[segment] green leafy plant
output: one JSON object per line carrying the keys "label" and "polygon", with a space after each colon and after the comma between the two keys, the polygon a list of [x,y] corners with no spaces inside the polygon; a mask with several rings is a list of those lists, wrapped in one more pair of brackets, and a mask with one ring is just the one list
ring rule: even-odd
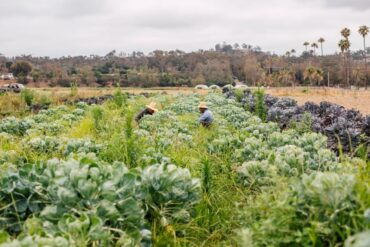
{"label": "green leafy plant", "polygon": [[302,118],[298,121],[293,121],[290,123],[290,127],[294,129],[300,134],[312,132],[312,123],[313,123],[311,114],[309,112],[305,112],[302,116]]}
{"label": "green leafy plant", "polygon": [[23,100],[27,105],[28,106],[32,106],[35,98],[35,94],[34,91],[33,91],[29,89],[24,89],[23,91],[22,89],[21,96]]}
{"label": "green leafy plant", "polygon": [[156,165],[150,166],[143,170],[142,177],[143,200],[148,210],[148,214],[151,219],[159,222],[164,227],[175,222],[187,222],[190,220],[193,206],[200,200],[200,183],[198,179],[193,179],[187,169],[179,168],[171,164],[158,164]]}
{"label": "green leafy plant", "polygon": [[[352,157],[343,152],[341,158],[327,148],[328,140],[325,136],[309,131],[307,126],[282,130],[277,123],[265,122],[256,115],[244,110],[241,103],[213,92],[206,95],[170,95],[158,94],[133,96],[120,107],[121,97],[118,93],[117,104],[113,100],[99,106],[90,106],[83,102],[41,110],[36,114],[0,119],[0,243],[4,246],[213,246],[355,246],[366,242],[366,231],[370,228],[369,175],[370,164],[366,160]],[[213,128],[206,130],[199,128],[196,120],[199,115],[197,108],[199,101],[206,101],[216,120]],[[136,125],[133,120],[134,109],[146,104],[150,100],[160,103],[164,109],[154,114],[146,116]],[[356,150],[363,158],[366,154],[366,148]]]}
{"label": "green leafy plant", "polygon": [[95,130],[97,131],[101,130],[102,126],[103,116],[104,112],[102,108],[99,106],[94,106],[91,111],[94,125]]}
{"label": "green leafy plant", "polygon": [[127,103],[127,96],[125,94],[124,95],[120,89],[118,89],[114,92],[113,97],[113,101],[116,106],[120,108],[126,105]]}
{"label": "green leafy plant", "polygon": [[256,102],[255,111],[256,115],[263,121],[266,121],[267,117],[267,109],[265,105],[264,98],[264,91],[261,89],[259,89],[254,92],[256,98]]}

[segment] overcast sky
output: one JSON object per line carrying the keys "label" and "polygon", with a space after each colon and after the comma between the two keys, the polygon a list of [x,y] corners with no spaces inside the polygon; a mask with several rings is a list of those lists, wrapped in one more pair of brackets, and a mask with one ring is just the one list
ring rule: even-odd
{"label": "overcast sky", "polygon": [[328,41],[324,44],[326,53],[338,51],[337,44],[340,38],[340,31],[344,26],[352,29],[351,41],[353,50],[361,49],[362,40],[357,31],[360,25],[370,25],[370,0],[178,0],[0,0],[0,53],[10,56],[29,54],[36,56],[57,56],[98,54],[103,55],[112,50],[130,52],[138,50],[148,52],[157,49],[169,50],[176,49],[187,51],[213,48],[215,44],[224,41],[231,43],[245,43],[260,47],[266,51],[281,53],[294,48],[300,53],[303,49],[303,41],[315,41],[322,36]]}

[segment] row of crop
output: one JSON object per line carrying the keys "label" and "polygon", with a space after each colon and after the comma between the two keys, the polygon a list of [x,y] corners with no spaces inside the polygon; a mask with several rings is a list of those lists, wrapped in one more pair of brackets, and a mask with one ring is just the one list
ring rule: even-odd
{"label": "row of crop", "polygon": [[[329,102],[322,102],[319,104],[308,102],[302,106],[298,106],[297,102],[290,98],[279,98],[265,94],[262,101],[267,108],[267,120],[279,123],[281,128],[287,128],[292,126],[296,121],[306,121],[313,131],[324,134],[328,137],[328,146],[332,149],[338,151],[341,149],[345,152],[352,152],[362,144],[366,147],[370,141],[370,116],[364,116],[358,111],[353,109],[347,110],[343,107]],[[257,96],[248,89],[243,91],[242,95],[237,95],[235,91],[231,91],[226,89],[224,93],[227,98],[231,98],[238,99],[243,105],[247,109],[251,111],[256,111],[256,104],[258,104]],[[305,113],[309,113],[310,117],[305,119]]]}
{"label": "row of crop", "polygon": [[[216,155],[232,153],[231,161],[236,165],[232,168],[236,176],[238,183],[255,196],[252,203],[248,205],[240,217],[241,225],[246,226],[240,230],[239,239],[241,246],[277,246],[283,243],[304,246],[316,245],[327,246],[346,242],[348,247],[352,244],[365,244],[368,238],[364,238],[364,234],[348,237],[370,227],[370,203],[367,199],[370,191],[367,180],[363,181],[358,178],[358,174],[367,173],[366,163],[359,159],[350,159],[341,162],[334,152],[327,148],[328,138],[321,134],[312,132],[308,129],[304,131],[294,129],[282,130],[277,122],[265,122],[247,111],[232,99],[223,98],[216,94],[210,94],[205,97],[210,109],[216,114],[215,126],[213,130],[217,132],[215,139],[208,143],[208,153]],[[190,113],[196,110],[196,99],[186,98],[179,104],[173,104],[170,109],[178,113]],[[158,122],[151,124],[155,129],[161,129],[163,125]]]}
{"label": "row of crop", "polygon": [[[291,184],[288,189],[280,185],[275,186],[273,190],[267,190],[257,196],[241,217],[241,220],[245,226],[239,232],[239,238],[241,246],[250,246],[253,242],[253,246],[279,246],[283,244],[287,245],[308,246],[325,246],[344,245],[349,247],[362,246],[368,246],[370,239],[369,231],[364,230],[369,229],[370,219],[370,209],[362,208],[367,200],[361,196],[370,194],[365,182],[359,181],[354,172],[342,171],[340,172],[316,172],[309,175],[304,174],[302,178]],[[258,165],[259,171],[265,183],[272,183],[266,179],[266,174],[270,172],[266,166]],[[272,179],[273,183],[278,180]]]}
{"label": "row of crop", "polygon": [[[346,246],[365,246],[370,239],[368,233],[357,233],[370,228],[370,203],[367,198],[370,193],[368,180],[363,181],[357,176],[367,172],[366,163],[359,159],[352,159],[342,163],[331,150],[327,149],[327,139],[324,135],[295,129],[281,130],[282,124],[288,124],[295,117],[282,113],[277,115],[282,118],[274,118],[276,111],[282,111],[281,107],[286,101],[293,102],[288,99],[279,100],[268,95],[264,96],[265,104],[269,106],[268,119],[275,121],[266,123],[251,114],[244,109],[255,110],[256,97],[247,91],[241,101],[243,107],[238,107],[231,93],[224,102],[211,94],[207,97],[214,111],[219,114],[238,130],[236,134],[230,135],[229,130],[223,133],[209,145],[210,153],[218,153],[233,152],[234,170],[237,176],[237,181],[254,195],[253,202],[245,208],[240,216],[240,223],[245,226],[239,231],[238,243],[242,246],[274,246],[287,245],[310,246],[329,246],[346,242]],[[350,116],[353,111],[349,111],[346,116]],[[294,102],[291,106],[299,108]],[[281,120],[287,118],[285,122]]]}
{"label": "row of crop", "polygon": [[[191,218],[193,206],[199,200],[200,188],[198,180],[191,178],[189,171],[182,169],[170,164],[161,164],[149,166],[143,170],[139,169],[128,170],[123,163],[108,164],[91,155],[84,155],[77,159],[61,160],[53,159],[46,163],[27,165],[17,169],[13,166],[3,167],[0,179],[0,192],[1,210],[0,227],[11,233],[16,233],[23,230],[19,240],[13,240],[14,246],[28,244],[39,246],[45,241],[58,241],[59,246],[88,246],[95,243],[105,246],[116,244],[123,246],[150,246],[151,240],[150,225],[155,222],[167,225],[176,222],[188,222]],[[9,246],[9,242],[0,246]],[[29,217],[32,215],[40,215],[37,217]]]}
{"label": "row of crop", "polygon": [[8,117],[0,121],[0,132],[20,136],[34,132],[43,134],[47,133],[51,135],[56,135],[63,130],[65,126],[70,125],[74,122],[79,120],[85,116],[85,112],[86,104],[82,103],[78,103],[75,110],[71,110],[66,106],[62,105],[57,107],[46,110],[41,110],[38,114],[23,118],[24,119],[18,119],[14,117]]}
{"label": "row of crop", "polygon": [[[25,138],[18,143],[19,147],[25,155],[21,155],[14,150],[0,150],[0,165],[7,163],[22,165],[28,157],[32,154],[36,154],[36,156],[45,155],[44,157],[62,157],[67,158],[71,154],[94,153],[98,155],[103,148],[104,148],[104,144],[98,144],[88,138],[82,139],[64,138],[60,138],[48,136],[39,136],[41,137],[29,138]],[[11,135],[5,134],[0,134],[0,145],[10,145],[15,140]]]}

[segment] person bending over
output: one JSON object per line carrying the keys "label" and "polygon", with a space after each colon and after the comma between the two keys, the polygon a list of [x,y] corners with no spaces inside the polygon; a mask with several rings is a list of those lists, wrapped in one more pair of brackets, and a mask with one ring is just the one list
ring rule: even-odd
{"label": "person bending over", "polygon": [[136,123],[137,122],[141,122],[139,121],[146,115],[152,115],[159,110],[156,109],[156,104],[155,102],[151,102],[150,104],[145,107],[147,108],[145,108],[138,113],[137,114],[135,118]]}
{"label": "person bending over", "polygon": [[212,123],[214,119],[213,116],[212,112],[208,109],[206,102],[200,102],[199,106],[198,107],[201,114],[199,119],[199,123],[203,125],[205,127],[209,127]]}

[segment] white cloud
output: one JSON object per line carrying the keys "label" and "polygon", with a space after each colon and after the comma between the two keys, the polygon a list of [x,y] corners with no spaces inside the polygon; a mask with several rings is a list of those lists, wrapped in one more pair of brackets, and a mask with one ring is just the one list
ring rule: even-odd
{"label": "white cloud", "polygon": [[357,33],[358,25],[370,25],[370,9],[366,8],[368,0],[356,0],[351,8],[345,7],[347,1],[339,0],[337,5],[331,0],[267,0],[263,1],[241,0],[89,0],[14,0],[0,2],[2,13],[0,17],[0,52],[9,56],[27,54],[50,56],[104,54],[113,49],[129,52],[139,50],[147,52],[157,49],[180,49],[188,51],[200,49],[209,49],[219,42],[225,41],[231,43],[238,42],[261,46],[265,50],[282,53],[293,48],[302,52],[304,41],[315,41],[322,36],[326,39],[325,48],[327,52],[336,52],[341,28],[348,27],[353,31],[351,38],[354,49],[361,49],[361,38]]}
{"label": "white cloud", "polygon": [[361,10],[366,9],[370,9],[370,1],[368,0],[325,0],[328,5],[332,7],[345,7],[357,9]]}

